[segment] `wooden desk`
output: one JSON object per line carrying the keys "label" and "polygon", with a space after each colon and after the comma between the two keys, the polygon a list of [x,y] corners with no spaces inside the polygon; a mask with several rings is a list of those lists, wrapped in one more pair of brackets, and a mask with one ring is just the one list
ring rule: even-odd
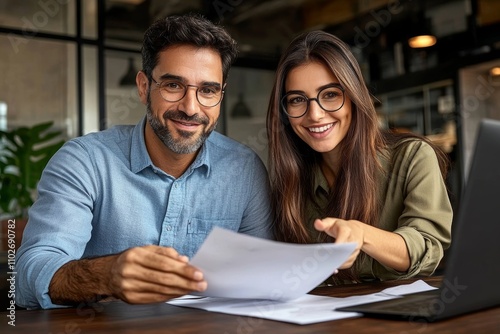
{"label": "wooden desk", "polygon": [[[304,326],[242,316],[236,316],[168,305],[164,303],[149,305],[131,305],[118,301],[113,301],[74,308],[64,309],[25,311],[16,310],[16,327],[7,326],[5,312],[0,313],[1,318],[0,328],[7,328],[7,333],[50,333],[55,334],[63,333],[74,334],[97,333],[219,333],[227,334],[280,333],[294,334],[293,333],[396,333],[402,334],[417,333],[466,333],[470,334],[489,333],[500,333],[500,307],[482,311],[434,323],[412,323],[407,321],[387,320],[367,318],[354,318],[318,323]],[[339,287],[316,288],[312,293],[320,295],[343,297],[353,295],[371,293],[412,280],[396,282],[382,282]],[[431,285],[438,286],[441,278],[434,277],[425,279]]]}

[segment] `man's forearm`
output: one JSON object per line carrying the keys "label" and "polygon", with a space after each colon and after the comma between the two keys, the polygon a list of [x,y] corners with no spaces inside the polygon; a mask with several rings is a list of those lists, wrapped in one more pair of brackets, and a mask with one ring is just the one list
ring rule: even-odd
{"label": "man's forearm", "polygon": [[88,301],[94,301],[101,298],[101,296],[107,296],[112,294],[108,284],[110,280],[111,269],[111,265],[117,256],[115,255],[96,258],[76,260],[69,262],[64,265],[54,274],[49,287],[49,295],[54,304],[67,305]]}

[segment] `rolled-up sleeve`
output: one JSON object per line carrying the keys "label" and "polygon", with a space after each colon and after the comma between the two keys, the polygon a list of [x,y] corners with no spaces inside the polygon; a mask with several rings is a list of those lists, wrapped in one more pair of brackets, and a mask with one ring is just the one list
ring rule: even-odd
{"label": "rolled-up sleeve", "polygon": [[444,254],[444,250],[450,246],[451,240],[451,227],[453,214],[445,183],[442,177],[435,152],[428,144],[422,142],[410,146],[409,154],[412,158],[407,160],[408,162],[404,184],[404,209],[398,221],[398,227],[394,232],[402,236],[406,243],[410,258],[410,267],[405,276],[413,276],[417,274],[426,275],[432,274],[438,266]]}
{"label": "rolled-up sleeve", "polygon": [[16,302],[19,306],[29,308],[41,308],[61,307],[52,303],[48,292],[50,283],[55,272],[63,265],[72,260],[79,259],[84,252],[87,243],[91,236],[92,224],[93,189],[92,177],[93,169],[85,152],[79,144],[74,142],[67,142],[52,158],[46,167],[38,186],[38,199],[30,209],[28,222],[23,235],[23,241],[17,255],[16,267],[18,275],[16,282],[17,286]]}

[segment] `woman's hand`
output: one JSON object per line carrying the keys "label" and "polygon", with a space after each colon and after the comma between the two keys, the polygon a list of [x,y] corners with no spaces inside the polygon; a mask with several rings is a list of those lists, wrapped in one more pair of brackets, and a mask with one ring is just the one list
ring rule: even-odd
{"label": "woman's hand", "polygon": [[356,247],[354,251],[345,263],[340,266],[339,269],[346,269],[351,267],[362,249],[364,242],[364,231],[360,221],[352,220],[345,220],[334,218],[326,218],[322,219],[315,219],[314,226],[318,231],[322,231],[335,238],[335,243],[345,243],[352,242],[356,243]]}
{"label": "woman's hand", "polygon": [[340,243],[353,242],[357,245],[355,250],[348,259],[339,269],[346,269],[351,267],[359,254],[362,251],[383,265],[394,269],[401,272],[407,272],[410,265],[410,259],[406,243],[402,236],[396,233],[387,231],[368,225],[356,220],[346,220],[334,218],[326,218],[322,219],[316,219],[314,223],[315,228],[319,231],[323,231],[334,238],[336,243]]}

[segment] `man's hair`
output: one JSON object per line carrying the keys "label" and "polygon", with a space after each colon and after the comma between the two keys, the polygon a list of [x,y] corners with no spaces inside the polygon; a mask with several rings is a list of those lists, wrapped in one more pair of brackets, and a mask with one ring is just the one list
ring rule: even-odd
{"label": "man's hair", "polygon": [[175,45],[189,45],[197,47],[210,48],[218,52],[221,58],[223,74],[223,81],[225,82],[228,74],[229,68],[236,58],[237,54],[237,48],[236,43],[224,28],[213,23],[200,15],[194,14],[180,16],[171,16],[157,20],[145,32],[141,51],[142,55],[143,71],[147,76],[150,81],[152,77],[152,72],[159,60],[159,53],[169,47]]}

